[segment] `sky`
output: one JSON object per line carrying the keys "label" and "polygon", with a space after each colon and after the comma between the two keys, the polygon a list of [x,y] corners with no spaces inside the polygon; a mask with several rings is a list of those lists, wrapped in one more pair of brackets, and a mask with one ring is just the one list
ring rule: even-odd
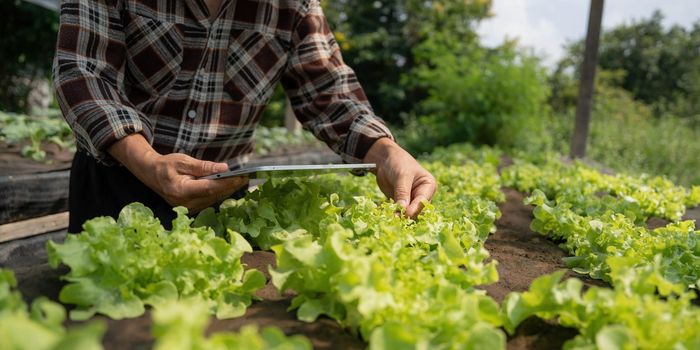
{"label": "sky", "polygon": [[[552,67],[564,52],[562,47],[566,42],[584,38],[586,31],[590,0],[493,0],[494,4],[492,10],[495,16],[480,25],[479,32],[487,46],[496,46],[506,38],[517,38],[521,45],[534,48],[535,52],[545,57],[545,64]],[[630,23],[633,19],[649,18],[655,9],[661,9],[665,16],[664,25],[679,24],[688,28],[700,18],[700,0],[606,0],[603,15],[603,28],[610,28],[623,23]]]}

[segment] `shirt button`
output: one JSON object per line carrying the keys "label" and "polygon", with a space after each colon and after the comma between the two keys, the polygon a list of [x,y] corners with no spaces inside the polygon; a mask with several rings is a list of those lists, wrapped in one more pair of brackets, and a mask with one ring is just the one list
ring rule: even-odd
{"label": "shirt button", "polygon": [[195,110],[190,110],[189,112],[188,110],[187,116],[191,119],[192,119],[196,118],[197,114]]}

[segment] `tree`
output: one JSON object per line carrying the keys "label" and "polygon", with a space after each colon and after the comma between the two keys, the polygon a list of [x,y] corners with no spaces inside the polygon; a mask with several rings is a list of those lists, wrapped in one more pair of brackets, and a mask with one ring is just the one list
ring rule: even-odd
{"label": "tree", "polygon": [[[657,115],[670,112],[686,117],[699,113],[697,109],[700,105],[700,83],[697,79],[700,75],[700,21],[689,29],[676,25],[664,29],[662,13],[658,10],[649,18],[618,26],[604,33],[601,40],[599,62],[599,67],[608,71],[621,71],[624,77],[619,81],[619,86],[632,93],[635,99],[653,106]],[[582,55],[583,41],[578,41],[568,46],[566,57],[560,61],[556,70],[557,74],[570,70],[577,72]]]}
{"label": "tree", "polygon": [[413,109],[415,101],[425,94],[421,91],[409,91],[401,81],[403,76],[411,71],[415,64],[413,48],[433,36],[436,32],[449,31],[466,42],[476,40],[475,24],[487,17],[491,6],[491,0],[427,0],[379,0],[375,1],[359,0],[337,0],[323,2],[324,9],[342,49],[345,60],[355,71],[377,114],[392,123],[401,123],[401,114],[406,113]]}

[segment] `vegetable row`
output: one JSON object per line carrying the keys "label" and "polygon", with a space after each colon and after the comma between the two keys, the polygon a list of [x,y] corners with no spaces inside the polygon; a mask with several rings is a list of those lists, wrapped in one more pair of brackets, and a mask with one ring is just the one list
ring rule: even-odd
{"label": "vegetable row", "polygon": [[[86,222],[83,233],[69,236],[63,244],[49,243],[50,262],[56,267],[60,262],[71,268],[59,300],[77,306],[70,318],[86,319],[97,313],[116,318],[140,316],[147,305],[156,309],[155,323],[167,324],[161,331],[185,327],[165,338],[173,344],[193,344],[189,348],[224,348],[236,336],[202,337],[208,312],[220,318],[240,317],[265,281],[262,273],[241,264],[240,257],[254,246],[276,252],[276,266],[269,271],[276,289],[295,292],[290,306],[302,321],[312,321],[321,315],[331,317],[369,342],[370,349],[505,349],[505,331],[512,333],[523,320],[533,315],[575,328],[581,333],[564,346],[571,349],[618,348],[700,348],[700,314],[692,302],[700,271],[700,253],[693,221],[679,221],[687,208],[700,203],[700,188],[684,189],[663,179],[644,176],[607,175],[581,164],[567,164],[551,159],[535,162],[518,161],[498,172],[501,154],[495,150],[456,146],[434,152],[423,163],[437,178],[442,188],[416,221],[396,215],[402,208],[385,200],[371,178],[319,177],[313,181],[271,180],[241,200],[227,200],[218,211],[206,210],[191,220],[181,208],[171,230],[165,230],[148,209],[136,203],[125,208],[118,219],[99,218]],[[578,278],[561,282],[561,272],[540,277],[525,293],[511,293],[500,305],[476,287],[497,282],[496,261],[489,260],[483,243],[494,230],[504,184],[532,194],[527,202],[535,206],[532,229],[558,241],[573,255],[566,262],[575,270],[609,282],[612,288],[592,287],[585,290]],[[673,221],[663,228],[648,229],[645,223],[652,215]],[[203,316],[184,325],[178,310],[200,310]],[[278,331],[263,331],[262,338],[287,339]]]}

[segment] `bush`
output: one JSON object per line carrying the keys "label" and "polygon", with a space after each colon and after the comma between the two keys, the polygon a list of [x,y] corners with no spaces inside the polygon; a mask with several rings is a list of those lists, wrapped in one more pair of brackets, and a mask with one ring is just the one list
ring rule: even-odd
{"label": "bush", "polygon": [[459,38],[448,34],[443,34],[421,44],[414,50],[419,63],[405,79],[411,85],[415,85],[426,90],[428,97],[419,102],[411,117],[407,119],[405,131],[399,134],[404,145],[414,152],[426,152],[435,147],[460,142],[468,142],[491,145],[497,144],[505,148],[519,147],[538,148],[549,142],[543,136],[545,131],[542,116],[548,113],[546,103],[549,93],[544,71],[541,67],[537,58],[506,45],[492,50],[485,49],[475,44],[463,45]]}
{"label": "bush", "polygon": [[400,125],[403,121],[401,116],[413,109],[416,103],[423,95],[423,91],[412,89],[402,83],[402,76],[413,69],[416,63],[413,48],[431,37],[435,32],[448,31],[466,42],[473,42],[478,40],[475,28],[480,21],[488,17],[491,6],[491,0],[469,1],[439,0],[380,0],[376,1],[358,0],[322,0],[323,7],[343,53],[344,60],[354,69],[375,112],[389,123]]}
{"label": "bush", "polygon": [[[663,118],[656,118],[651,107],[634,99],[628,91],[598,82],[596,89],[587,154],[588,158],[616,171],[632,173],[646,173],[665,176],[676,182],[687,186],[700,184],[700,156],[700,130],[692,125],[690,120],[669,115]],[[574,108],[549,118],[549,130],[555,150],[568,154],[574,122]],[[609,75],[603,71],[602,79]]]}

